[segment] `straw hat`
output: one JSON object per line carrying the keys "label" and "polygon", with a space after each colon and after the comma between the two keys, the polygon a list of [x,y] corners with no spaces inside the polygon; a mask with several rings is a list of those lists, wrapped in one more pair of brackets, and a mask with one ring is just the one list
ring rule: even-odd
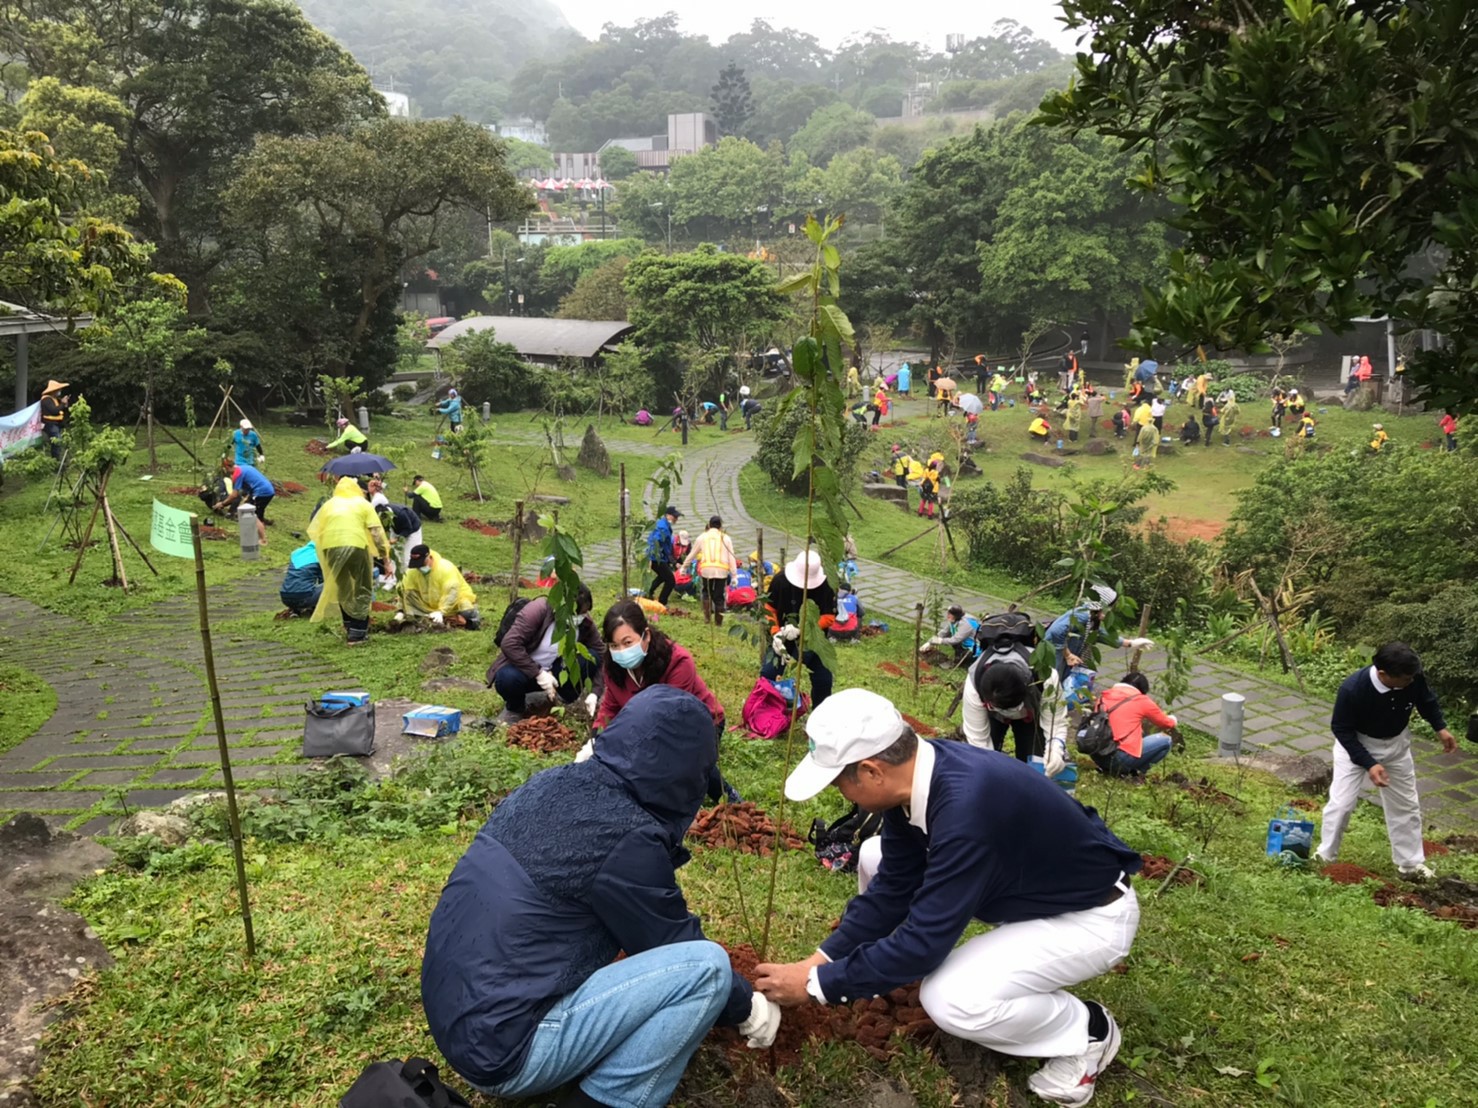
{"label": "straw hat", "polygon": [[797,587],[808,590],[815,589],[825,582],[825,575],[820,555],[815,551],[800,553],[786,565],[784,573],[787,580]]}
{"label": "straw hat", "polygon": [[61,382],[51,379],[42,393],[43,396],[56,391],[69,387],[68,383]]}

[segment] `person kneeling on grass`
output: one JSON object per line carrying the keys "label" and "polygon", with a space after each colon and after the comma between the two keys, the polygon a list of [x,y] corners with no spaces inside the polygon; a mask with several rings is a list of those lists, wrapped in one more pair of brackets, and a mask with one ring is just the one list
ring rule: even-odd
{"label": "person kneeling on grass", "polygon": [[401,579],[399,588],[401,611],[396,613],[395,622],[402,622],[406,617],[427,619],[435,626],[444,626],[448,616],[462,615],[467,631],[477,631],[481,625],[476,595],[454,564],[422,542],[411,549],[406,570]]}
{"label": "person kneeling on grass", "polygon": [[[845,1004],[921,980],[920,1003],[941,1031],[1002,1053],[1048,1060],[1027,1082],[1036,1095],[1053,1103],[1080,1106],[1092,1099],[1096,1080],[1118,1052],[1122,1036],[1112,1016],[1097,1002],[1083,1002],[1064,990],[1108,971],[1128,954],[1139,922],[1139,906],[1128,876],[1141,869],[1140,855],[1110,833],[1098,815],[1021,761],[960,743],[920,741],[890,701],[868,690],[847,688],[810,713],[805,726],[811,749],[785,781],[787,798],[807,801],[833,783],[843,798],[883,817],[881,834],[863,842],[858,867],[859,893],[817,953],[802,962],[757,966],[759,990],[780,1005]],[[956,945],[975,919],[994,925],[992,930]]]}
{"label": "person kneeling on grass", "polygon": [[421,995],[432,1037],[452,1067],[480,1091],[496,1097],[531,1098],[565,1086],[559,1105],[657,1108],[668,1103],[695,1049],[715,1024],[736,1028],[753,1050],[773,1045],[782,1012],[734,971],[723,948],[708,940],[676,882],[676,869],[690,858],[682,837],[695,816],[717,756],[711,711],[689,693],[660,684],[637,695],[605,730],[590,760],[546,769],[501,800],[452,872],[431,917],[421,975]]}
{"label": "person kneeling on grass", "polygon": [[574,621],[580,642],[590,655],[579,660],[579,674],[567,674],[555,640],[555,611],[547,597],[537,597],[522,606],[503,637],[499,652],[487,672],[487,682],[505,700],[505,709],[497,721],[509,724],[525,717],[532,707],[554,704],[556,698],[566,704],[573,702],[587,681],[593,687],[584,700],[588,716],[594,718],[596,705],[605,685],[602,672],[606,649],[589,616],[594,604],[589,588],[582,583],[578,588]]}
{"label": "person kneeling on grass", "polygon": [[[1166,713],[1148,694],[1150,683],[1144,674],[1135,672],[1128,674],[1101,694],[1099,705],[1106,713],[1117,749],[1107,755],[1094,755],[1094,761],[1100,771],[1111,776],[1130,776],[1142,774],[1167,756],[1179,735],[1176,717]],[[1144,724],[1146,720],[1169,732],[1144,735]]]}

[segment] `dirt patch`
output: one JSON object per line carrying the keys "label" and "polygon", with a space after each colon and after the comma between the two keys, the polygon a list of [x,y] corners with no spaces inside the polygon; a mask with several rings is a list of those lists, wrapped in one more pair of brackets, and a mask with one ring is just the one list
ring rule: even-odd
{"label": "dirt patch", "polygon": [[[897,1051],[899,1044],[895,1033],[920,1041],[931,1037],[937,1029],[919,1003],[919,986],[915,984],[872,999],[859,1001],[851,1005],[807,1005],[786,1009],[771,1053],[774,1065],[787,1066],[797,1064],[808,1041],[856,1041],[876,1059],[885,1061]],[[727,948],[735,972],[753,982],[758,959],[752,947],[741,944]],[[716,1030],[711,1034],[737,1052],[747,1051],[736,1032],[728,1028]]]}
{"label": "dirt patch", "polygon": [[1430,857],[1448,854],[1450,851],[1448,845],[1424,838],[1423,843],[1425,856]]}
{"label": "dirt patch", "polygon": [[885,633],[883,628],[868,625],[861,628],[858,634],[860,638],[871,638],[881,635]]}
{"label": "dirt patch", "polygon": [[1384,879],[1372,872],[1361,867],[1348,863],[1336,863],[1325,864],[1320,871],[1321,876],[1335,883],[1343,885],[1358,885],[1368,880],[1384,883]]}
{"label": "dirt patch", "polygon": [[208,541],[226,541],[237,537],[230,532],[207,522],[202,522],[200,529],[201,539]]}
{"label": "dirt patch", "polygon": [[[1146,881],[1163,882],[1175,868],[1176,863],[1170,859],[1160,855],[1142,855],[1142,868],[1137,876]],[[1175,873],[1172,883],[1179,885],[1191,885],[1196,883],[1197,875],[1185,867]]]}
{"label": "dirt patch", "polygon": [[190,486],[172,486],[166,490],[173,495],[180,495],[197,496],[202,486],[196,485]]}
{"label": "dirt patch", "polygon": [[315,439],[304,443],[303,449],[305,453],[317,457],[329,457],[333,456],[333,452],[329,450],[325,442]]}
{"label": "dirt patch", "polygon": [[460,526],[470,531],[491,537],[498,537],[503,533],[501,529],[490,522],[486,522],[473,518],[462,519]]}
{"label": "dirt patch", "polygon": [[934,737],[939,733],[937,729],[923,723],[914,717],[906,713],[900,713],[905,721],[914,731],[918,736],[928,738]]}
{"label": "dirt patch", "polygon": [[1184,542],[1194,539],[1209,542],[1217,540],[1225,529],[1226,524],[1222,522],[1178,516],[1166,517],[1164,531],[1167,536],[1179,542]]}
{"label": "dirt patch", "polygon": [[1467,853],[1478,853],[1478,835],[1453,835],[1444,840],[1446,846],[1451,850]]}
{"label": "dirt patch", "polygon": [[1240,811],[1242,807],[1241,802],[1235,797],[1217,788],[1205,777],[1192,781],[1183,774],[1176,772],[1166,776],[1165,780],[1183,790],[1196,800],[1236,809]]}
{"label": "dirt patch", "polygon": [[1478,930],[1478,884],[1447,876],[1419,884],[1407,885],[1398,884],[1360,867],[1345,863],[1331,863],[1320,868],[1320,875],[1338,884],[1352,885],[1373,881],[1372,898],[1381,907],[1406,907],[1425,912],[1435,918],[1453,922],[1465,928]]}
{"label": "dirt patch", "polygon": [[287,496],[291,497],[308,491],[306,486],[296,482],[286,481],[272,481],[277,495]]}
{"label": "dirt patch", "polygon": [[372,611],[377,612],[392,612],[396,610],[396,605],[381,601],[372,601]]}
{"label": "dirt patch", "polygon": [[887,661],[879,662],[876,668],[892,676],[898,677],[902,677],[906,676],[905,672],[900,666],[895,663]]}
{"label": "dirt patch", "polygon": [[[748,801],[732,804],[728,803],[700,810],[686,834],[689,839],[710,847],[723,847],[766,857],[772,855],[776,842],[776,825],[764,811]],[[806,848],[806,841],[787,823],[780,828],[779,843],[781,847],[800,850]]]}
{"label": "dirt patch", "polygon": [[1295,798],[1289,802],[1289,806],[1302,811],[1314,811],[1319,810],[1320,806],[1317,800],[1310,798]]}
{"label": "dirt patch", "polygon": [[511,745],[537,753],[552,753],[568,751],[579,745],[574,732],[552,717],[523,719],[509,726],[507,732],[507,740]]}

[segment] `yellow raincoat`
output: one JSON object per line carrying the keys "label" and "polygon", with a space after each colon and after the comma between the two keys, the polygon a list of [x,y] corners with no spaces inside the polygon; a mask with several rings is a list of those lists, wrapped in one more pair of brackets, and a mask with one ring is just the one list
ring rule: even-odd
{"label": "yellow raincoat", "polygon": [[392,551],[379,518],[354,477],[339,478],[331,498],[318,510],[308,528],[308,537],[315,544],[324,578],[324,588],[311,619],[320,621],[340,609],[352,619],[369,619],[373,599],[373,563],[376,558],[388,559]]}
{"label": "yellow raincoat", "polygon": [[407,569],[401,577],[400,594],[403,609],[408,616],[428,616],[435,610],[450,615],[475,609],[477,598],[458,568],[448,560],[432,549],[428,562],[430,571],[424,574],[417,568]]}

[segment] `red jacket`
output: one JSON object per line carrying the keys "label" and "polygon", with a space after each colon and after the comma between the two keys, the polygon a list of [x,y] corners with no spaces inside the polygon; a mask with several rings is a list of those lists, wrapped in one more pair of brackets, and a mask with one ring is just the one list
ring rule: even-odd
{"label": "red jacket", "polygon": [[1101,697],[1102,708],[1107,713],[1114,740],[1125,753],[1133,757],[1141,756],[1144,734],[1144,721],[1148,720],[1161,730],[1168,730],[1178,726],[1175,718],[1169,715],[1153,700],[1130,685],[1118,683],[1105,690]]}
{"label": "red jacket", "polygon": [[672,686],[690,693],[698,698],[710,712],[716,727],[723,726],[724,710],[698,673],[692,654],[679,644],[672,642],[670,659],[666,671],[658,682],[639,683],[633,672],[623,670],[617,676],[606,672],[606,680],[594,723],[596,729],[604,729],[634,696],[653,683]]}
{"label": "red jacket", "polygon": [[1452,435],[1456,434],[1458,424],[1456,419],[1450,414],[1445,414],[1439,422],[1439,426],[1442,432],[1446,435]]}

